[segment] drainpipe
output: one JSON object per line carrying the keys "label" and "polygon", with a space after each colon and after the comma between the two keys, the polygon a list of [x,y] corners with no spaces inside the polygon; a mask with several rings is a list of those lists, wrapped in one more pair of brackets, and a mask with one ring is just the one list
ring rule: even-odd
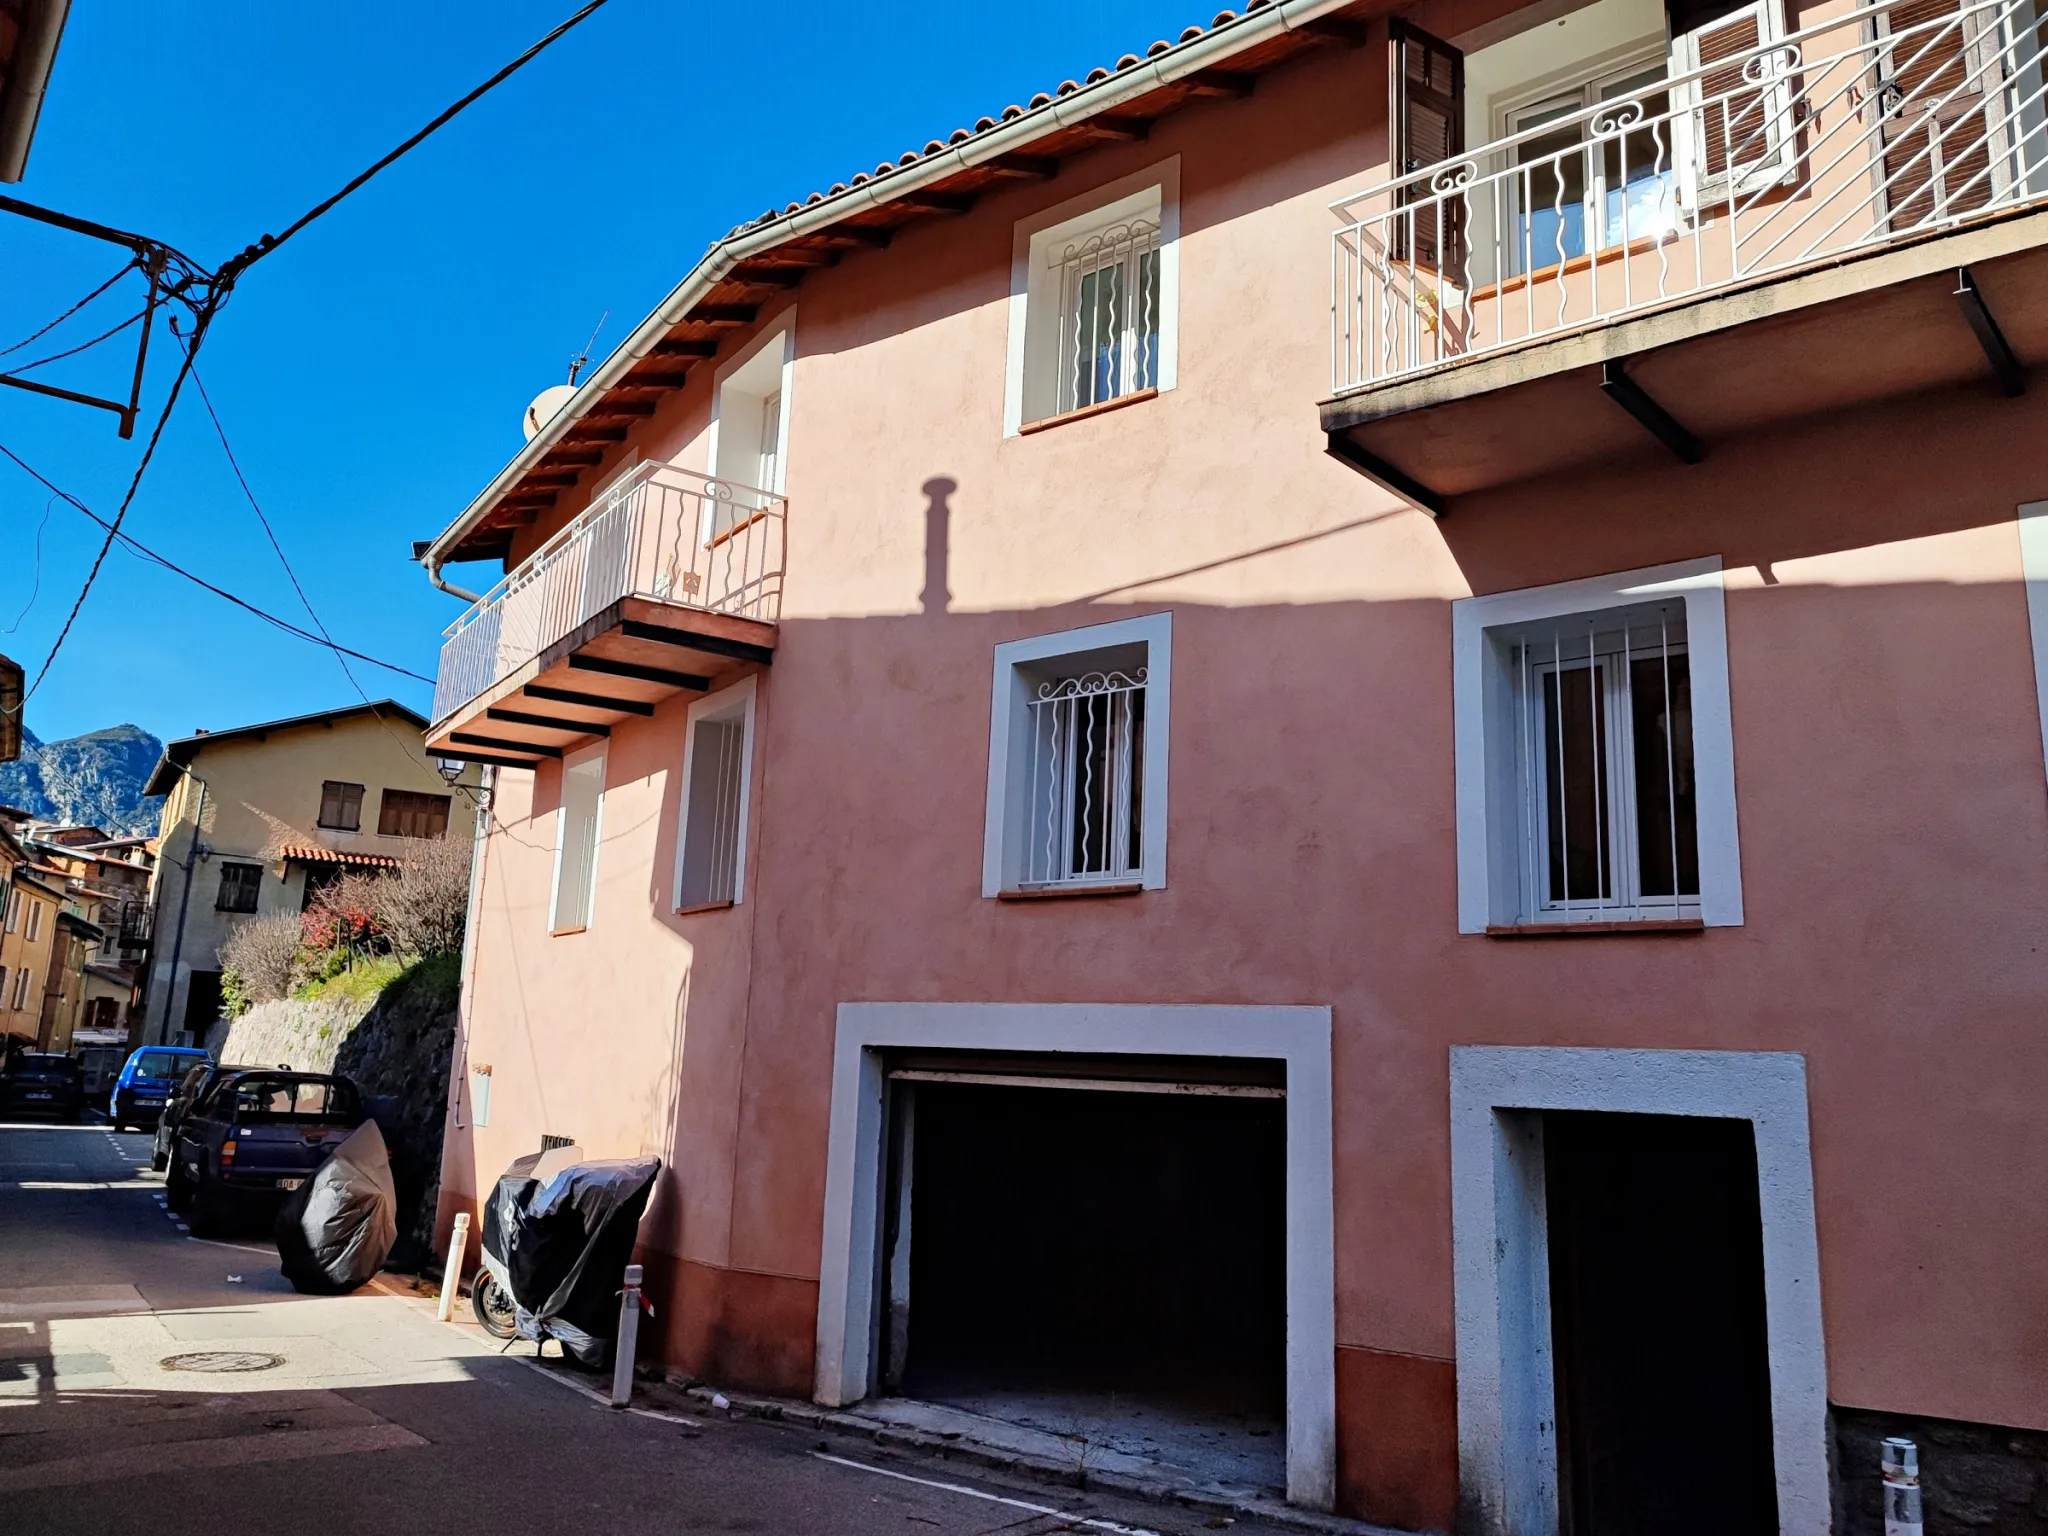
{"label": "drainpipe", "polygon": [[472,604],[483,602],[482,596],[447,582],[441,574],[441,567],[438,561],[429,560],[424,565],[431,583],[439,589],[453,596]]}
{"label": "drainpipe", "polygon": [[155,1044],[167,1044],[171,1009],[176,996],[177,969],[181,954],[195,863],[202,857],[200,835],[203,829],[203,817],[207,787],[204,780],[193,774],[193,778],[200,786],[195,816],[193,837],[182,865],[185,874],[166,987],[164,1016]]}

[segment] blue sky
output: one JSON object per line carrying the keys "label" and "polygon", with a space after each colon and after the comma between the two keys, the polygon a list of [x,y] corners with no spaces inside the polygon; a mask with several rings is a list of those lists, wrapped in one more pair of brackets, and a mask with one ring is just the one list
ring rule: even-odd
{"label": "blue sky", "polygon": [[[987,0],[967,5],[785,3],[717,6],[614,0],[580,29],[249,274],[209,336],[199,368],[250,481],[322,619],[341,643],[431,675],[439,632],[458,610],[408,559],[410,541],[436,532],[517,449],[523,405],[564,370],[606,310],[598,355],[624,336],[716,236],[743,220],[1212,16],[1217,0]],[[302,6],[129,0],[74,8],[19,198],[162,238],[209,266],[290,221],[558,22],[574,0]],[[329,653],[282,634],[117,548],[25,719],[45,739],[128,721],[167,737],[325,708],[357,697]],[[196,398],[182,400],[126,525],[135,538],[281,615],[303,622],[304,613],[236,485]],[[0,649],[36,671],[98,547],[99,530],[0,460]],[[0,441],[91,507],[111,515],[141,449],[105,413],[0,389]],[[113,273],[117,249],[0,215],[0,347],[22,338]],[[98,395],[124,394],[134,349],[119,340],[35,375]],[[364,688],[426,709],[427,685],[357,665]],[[124,315],[113,293],[50,340],[83,340]],[[174,371],[175,348],[160,327],[153,341],[147,403],[159,401]]]}

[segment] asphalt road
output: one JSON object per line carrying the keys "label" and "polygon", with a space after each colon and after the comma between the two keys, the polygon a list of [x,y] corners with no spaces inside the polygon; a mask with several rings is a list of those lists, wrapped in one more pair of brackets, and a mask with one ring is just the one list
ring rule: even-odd
{"label": "asphalt road", "polygon": [[[1127,1530],[1180,1536],[1227,1523],[1197,1511],[1014,1481],[755,1421],[613,1412],[526,1361],[531,1345],[504,1354],[476,1328],[435,1323],[430,1302],[395,1295],[301,1298],[278,1276],[275,1252],[258,1233],[233,1244],[192,1239],[163,1208],[147,1135],[83,1126],[0,1125],[0,1528],[9,1533],[194,1536],[416,1531],[534,1533],[962,1533]],[[264,1365],[226,1374],[168,1367],[182,1365]]]}

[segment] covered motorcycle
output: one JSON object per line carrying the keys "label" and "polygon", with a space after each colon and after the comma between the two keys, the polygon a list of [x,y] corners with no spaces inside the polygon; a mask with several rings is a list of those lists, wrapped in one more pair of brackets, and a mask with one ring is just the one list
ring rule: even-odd
{"label": "covered motorcycle", "polygon": [[556,1338],[567,1356],[592,1369],[607,1369],[612,1361],[621,1284],[661,1162],[658,1158],[578,1162],[556,1171],[541,1168],[543,1153],[517,1159],[499,1180],[483,1212],[481,1237],[484,1267],[515,1305],[517,1335],[537,1341]]}
{"label": "covered motorcycle", "polygon": [[396,1190],[383,1137],[374,1119],[355,1130],[286,1201],[278,1215],[274,1231],[284,1276],[301,1292],[336,1294],[352,1291],[369,1281],[381,1268],[396,1240]]}

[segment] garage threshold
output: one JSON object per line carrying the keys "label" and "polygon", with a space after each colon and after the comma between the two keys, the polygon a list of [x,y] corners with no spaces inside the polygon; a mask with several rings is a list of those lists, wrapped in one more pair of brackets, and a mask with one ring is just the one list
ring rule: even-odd
{"label": "garage threshold", "polygon": [[714,1409],[858,1438],[895,1449],[966,1462],[1056,1485],[1092,1487],[1320,1536],[1399,1536],[1386,1527],[1289,1505],[1278,1488],[1240,1488],[1206,1482],[1157,1458],[1131,1455],[1105,1444],[1081,1456],[1078,1446],[1062,1436],[954,1406],[898,1397],[863,1401],[843,1408],[719,1389],[685,1376],[670,1375],[664,1384],[685,1394],[693,1412]]}

